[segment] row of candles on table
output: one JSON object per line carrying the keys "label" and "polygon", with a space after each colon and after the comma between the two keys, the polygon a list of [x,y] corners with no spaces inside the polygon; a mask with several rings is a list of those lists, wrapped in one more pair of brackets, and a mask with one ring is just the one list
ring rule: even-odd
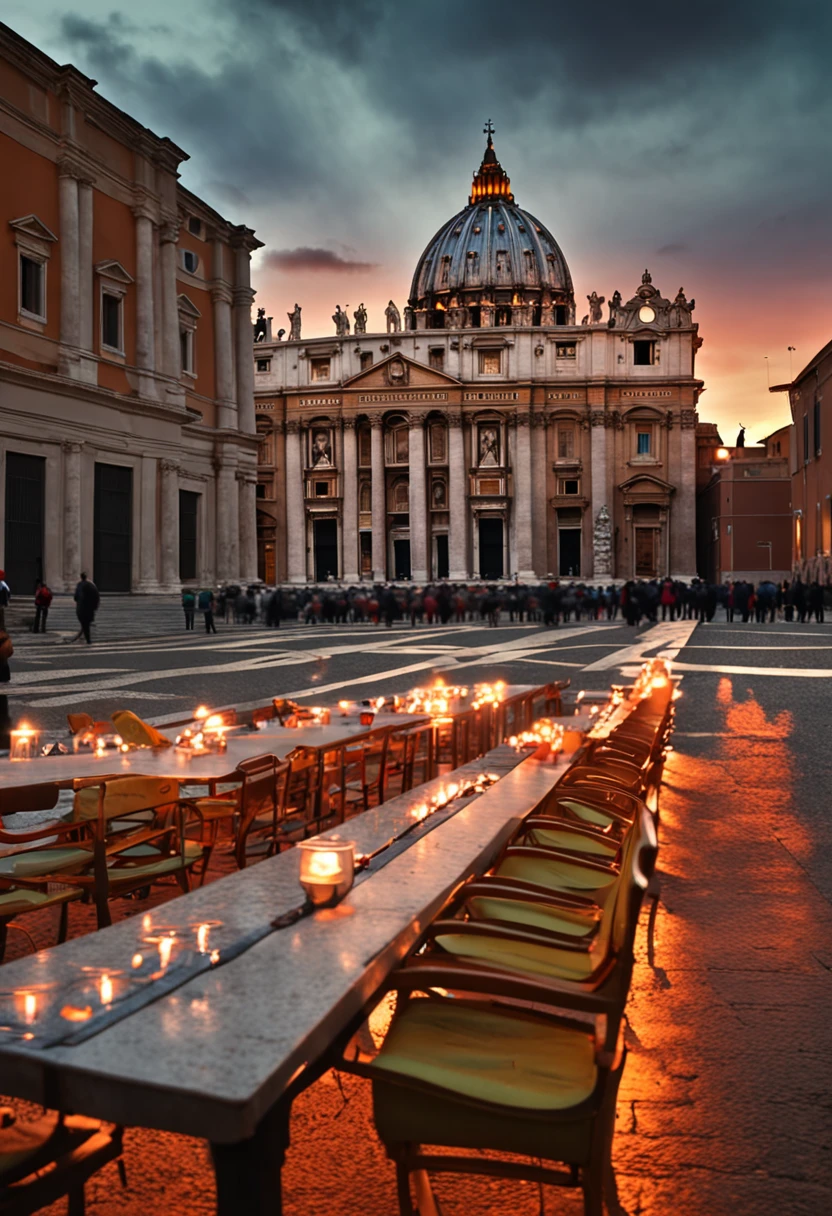
{"label": "row of candles on table", "polygon": [[[668,659],[656,657],[647,660],[643,665],[632,687],[630,696],[633,701],[646,699],[651,696],[653,692],[667,690],[671,683],[671,665]],[[674,692],[674,699],[681,694],[677,688]]]}
{"label": "row of candles on table", "polygon": [[230,727],[221,714],[211,713],[207,707],[199,706],[194,713],[194,720],[202,725],[187,728],[174,740],[177,750],[191,754],[201,754],[213,751],[224,751],[227,747],[226,735]]}
{"label": "row of candles on table", "polygon": [[[65,755],[71,750],[66,744],[56,741],[40,745],[42,731],[24,722],[10,732],[9,759],[13,761],[31,760],[39,756]],[[73,736],[72,749],[75,753],[88,752],[100,758],[112,750],[127,752],[133,748],[107,723],[100,723],[97,729],[80,732]]]}

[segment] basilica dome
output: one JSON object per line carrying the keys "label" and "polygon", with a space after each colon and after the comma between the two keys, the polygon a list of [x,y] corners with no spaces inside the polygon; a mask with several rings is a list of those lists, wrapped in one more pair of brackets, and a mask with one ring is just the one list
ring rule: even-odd
{"label": "basilica dome", "polygon": [[508,176],[497,159],[489,130],[486,152],[474,179],[468,205],[447,222],[431,240],[418,262],[411,287],[408,316],[409,328],[452,328],[574,324],[574,299],[571,275],[560,247],[542,223],[515,203]]}

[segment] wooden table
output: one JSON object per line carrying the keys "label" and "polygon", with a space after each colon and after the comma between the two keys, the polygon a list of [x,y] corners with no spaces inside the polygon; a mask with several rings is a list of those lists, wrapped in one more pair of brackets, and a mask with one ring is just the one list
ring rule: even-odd
{"label": "wooden table", "polygon": [[[354,888],[337,909],[319,912],[265,938],[226,964],[204,973],[77,1046],[38,1047],[21,1041],[0,1042],[0,1089],[7,1094],[121,1123],[207,1138],[213,1147],[220,1215],[277,1216],[281,1210],[280,1172],[287,1141],[290,1086],[315,1075],[315,1065],[381,989],[388,974],[413,946],[461,879],[485,871],[521,822],[553,789],[569,762],[543,766],[502,746],[471,767],[505,773],[499,782]],[[230,936],[251,932],[299,904],[299,850],[293,849],[175,899],[153,913],[154,923],[192,935],[196,924],[219,921]],[[123,971],[146,935],[139,917],[2,967],[3,988],[21,991],[35,984],[63,986],[84,967]],[[367,853],[413,821],[409,810],[446,777],[352,819],[342,831]]]}

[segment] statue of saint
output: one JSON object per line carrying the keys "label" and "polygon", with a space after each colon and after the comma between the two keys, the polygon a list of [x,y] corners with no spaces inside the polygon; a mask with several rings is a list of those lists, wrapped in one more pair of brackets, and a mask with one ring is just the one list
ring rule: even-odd
{"label": "statue of saint", "polygon": [[254,343],[264,342],[267,337],[268,329],[265,314],[265,308],[260,307],[257,311],[257,319],[254,328]]}
{"label": "statue of saint", "polygon": [[385,311],[387,326],[387,333],[397,333],[401,331],[401,314],[391,298]]}
{"label": "statue of saint", "polygon": [[293,311],[287,314],[290,324],[290,329],[289,340],[300,340],[301,336],[301,308],[296,302]]}
{"label": "statue of saint", "polygon": [[312,458],[312,467],[330,467],[332,466],[330,437],[328,431],[316,431],[313,437]]}
{"label": "statue of saint", "polygon": [[497,429],[491,426],[480,429],[479,456],[479,467],[498,467],[500,463],[499,456],[499,433]]}
{"label": "statue of saint", "polygon": [[609,302],[609,314],[608,327],[613,328],[616,324],[616,315],[621,306],[622,300],[620,291],[615,290]]}
{"label": "statue of saint", "polygon": [[368,315],[365,307],[363,301],[354,313],[354,334],[366,333]]}
{"label": "statue of saint", "polygon": [[414,312],[412,307],[409,304],[404,307],[404,327],[407,331],[414,329]]}
{"label": "statue of saint", "polygon": [[336,311],[332,318],[336,328],[336,335],[343,336],[349,335],[350,330],[347,312],[341,310],[340,305],[336,305]]}
{"label": "statue of saint", "polygon": [[746,427],[743,425],[741,425],[737,438],[735,446],[739,448],[744,448],[745,444],[745,435]]}
{"label": "statue of saint", "polygon": [[599,295],[594,291],[587,297],[590,308],[589,317],[590,324],[600,323],[602,319],[602,306],[605,301],[605,297]]}

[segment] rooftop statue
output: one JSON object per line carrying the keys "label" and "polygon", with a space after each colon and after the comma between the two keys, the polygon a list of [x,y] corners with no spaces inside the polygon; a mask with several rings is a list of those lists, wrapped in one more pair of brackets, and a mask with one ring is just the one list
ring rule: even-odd
{"label": "rooftop statue", "polygon": [[339,336],[347,336],[350,332],[349,321],[347,312],[341,310],[340,305],[336,305],[336,311],[332,318],[336,328],[336,334]]}
{"label": "rooftop statue", "polygon": [[605,296],[598,296],[594,290],[587,298],[590,308],[589,318],[591,324],[602,322],[602,307],[605,301]]}
{"label": "rooftop statue", "polygon": [[296,302],[293,311],[287,314],[290,324],[290,329],[289,340],[300,340],[301,336],[301,308]]}
{"label": "rooftop statue", "polygon": [[385,311],[388,333],[397,333],[401,331],[401,316],[398,308],[391,299]]}
{"label": "rooftop statue", "polygon": [[260,307],[257,311],[257,319],[254,328],[254,343],[265,342],[268,332],[268,328],[265,315],[265,308]]}
{"label": "rooftop statue", "polygon": [[366,333],[368,315],[365,307],[363,301],[354,313],[354,334]]}

